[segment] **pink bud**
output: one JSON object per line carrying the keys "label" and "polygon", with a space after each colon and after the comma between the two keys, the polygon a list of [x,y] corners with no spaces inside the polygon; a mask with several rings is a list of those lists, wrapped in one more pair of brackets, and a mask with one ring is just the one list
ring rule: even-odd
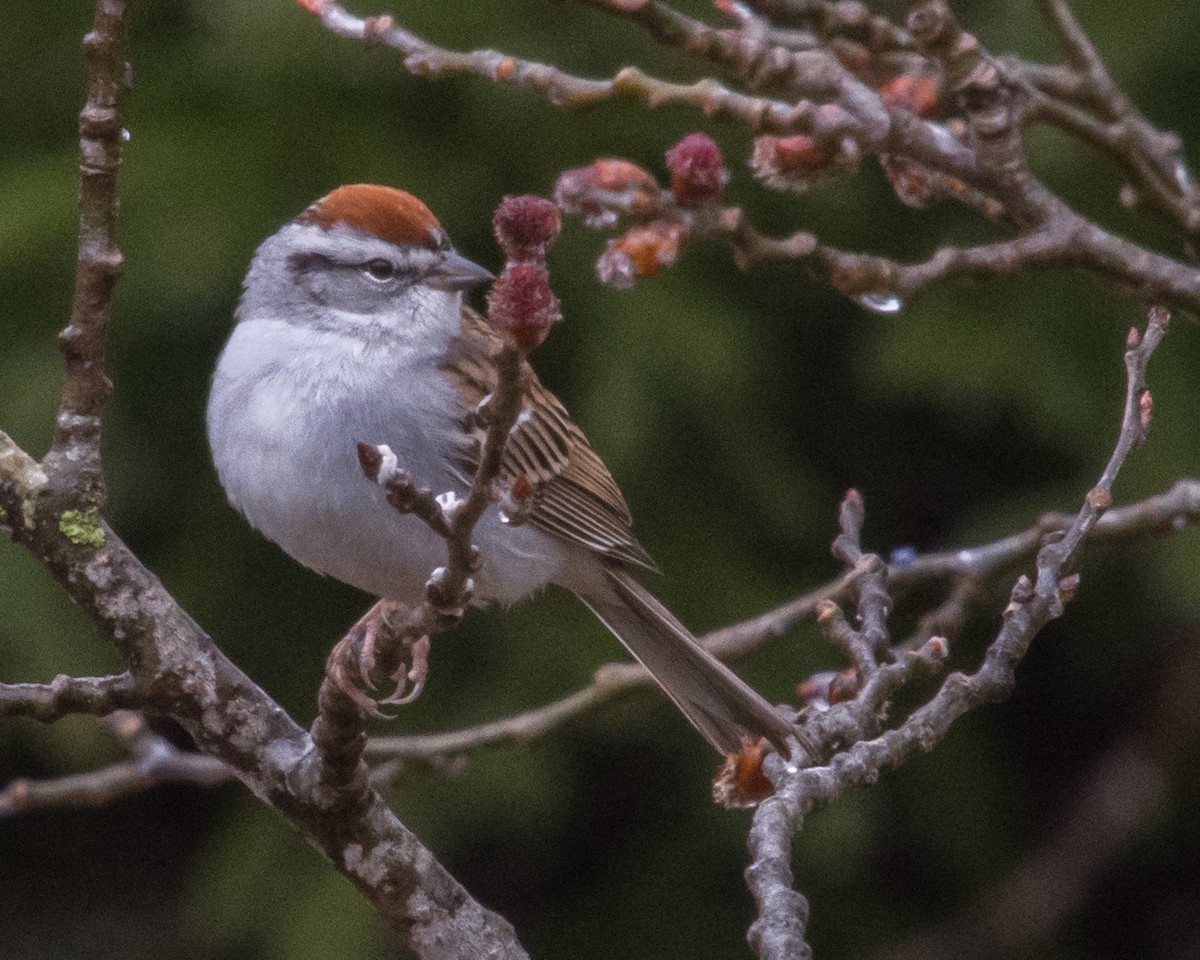
{"label": "pink bud", "polygon": [[907,158],[896,154],[879,154],[879,160],[885,174],[892,185],[898,198],[907,206],[918,209],[928,206],[935,194],[935,181],[933,173],[930,169]]}
{"label": "pink bud", "polygon": [[820,671],[813,674],[796,686],[796,694],[809,707],[821,711],[827,710],[832,705],[852,699],[860,688],[860,680],[853,667],[840,671]]}
{"label": "pink bud", "polygon": [[487,296],[489,324],[511,344],[522,350],[532,349],[544,341],[552,325],[561,319],[559,303],[550,288],[548,272],[542,264],[534,262],[515,262],[508,265],[500,277],[492,286]]}
{"label": "pink bud", "polygon": [[701,205],[717,197],[729,179],[720,149],[710,137],[701,133],[693,133],[685,137],[666,153],[666,164],[671,174],[672,190],[680,204],[688,207]]}
{"label": "pink bud", "polygon": [[632,285],[635,276],[653,276],[674,263],[678,256],[682,242],[687,232],[683,225],[664,221],[656,221],[643,227],[632,228],[620,237],[610,242],[597,262],[597,271],[602,281],[619,289],[625,289]]}
{"label": "pink bud", "polygon": [[865,505],[861,494],[857,489],[851,488],[845,492],[843,499],[843,508],[848,511],[854,516],[861,519],[865,514]]}
{"label": "pink bud", "polygon": [[750,166],[756,177],[769,187],[803,193],[811,185],[832,172],[844,160],[848,166],[851,157],[842,158],[825,144],[808,135],[795,135],[787,137],[764,135],[755,139]]}
{"label": "pink bud", "polygon": [[650,174],[632,162],[618,158],[600,158],[587,167],[570,169],[561,174],[555,186],[554,201],[564,213],[583,215],[588,226],[599,228],[609,226],[616,222],[619,216],[627,214],[636,217],[650,217],[662,207],[662,189]]}
{"label": "pink bud", "polygon": [[526,474],[520,474],[514,481],[511,488],[512,495],[518,500],[525,500],[532,496],[534,489],[531,482]]}
{"label": "pink bud", "polygon": [[363,40],[369,45],[379,41],[383,35],[395,27],[394,17],[386,14],[379,15],[366,17],[363,22]]}
{"label": "pink bud", "polygon": [[919,117],[926,118],[933,116],[937,111],[939,94],[937,77],[932,75],[916,76],[901,74],[890,80],[879,89],[880,98],[889,106],[900,107],[908,110]]}
{"label": "pink bud", "polygon": [[713,798],[716,803],[730,809],[751,808],[772,795],[774,788],[762,769],[766,749],[765,740],[754,741],[743,736],[741,752],[727,755],[725,762],[713,782]]}
{"label": "pink bud", "polygon": [[493,219],[493,229],[498,242],[510,260],[542,260],[560,231],[561,221],[558,209],[550,200],[534,195],[505,196],[496,210]]}
{"label": "pink bud", "polygon": [[757,139],[755,153],[759,154],[760,144],[763,152],[769,155],[771,162],[782,172],[816,171],[828,166],[832,159],[831,153],[820,145],[813,137],[805,135],[795,135],[783,138],[764,136]]}
{"label": "pink bud", "polygon": [[936,661],[941,661],[946,659],[949,655],[949,645],[948,641],[944,636],[936,635],[929,638],[923,646],[923,649],[929,659]]}
{"label": "pink bud", "polygon": [[1163,325],[1167,324],[1170,318],[1170,313],[1166,308],[1161,305],[1154,305],[1149,308],[1148,315],[1149,321],[1154,324]]}

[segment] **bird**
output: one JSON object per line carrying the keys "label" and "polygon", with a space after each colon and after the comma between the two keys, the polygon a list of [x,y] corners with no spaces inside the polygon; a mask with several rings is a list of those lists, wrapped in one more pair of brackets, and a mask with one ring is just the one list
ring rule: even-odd
{"label": "bird", "polygon": [[[464,300],[464,292],[493,278],[490,272],[457,252],[429,206],[408,192],[387,185],[351,184],[333,189],[260,244],[246,274],[233,328],[215,368],[207,410],[207,432],[216,471],[229,501],[259,532],[304,566],[386,600],[419,603],[432,570],[446,562],[445,541],[417,517],[397,512],[360,472],[355,442],[386,444],[410,475],[432,489],[466,495],[480,448],[476,409],[498,382],[492,358],[498,336]],[[573,593],[647,670],[690,722],[721,755],[733,755],[764,738],[786,755],[797,732],[791,722],[713,655],[632,575],[635,569],[655,569],[649,554],[633,535],[631,513],[608,468],[553,393],[531,374],[526,382],[520,415],[507,440],[499,478],[511,482],[523,474],[538,489],[524,524],[506,524],[493,506],[484,513],[472,534],[484,562],[475,576],[474,602],[510,605],[553,583]]]}

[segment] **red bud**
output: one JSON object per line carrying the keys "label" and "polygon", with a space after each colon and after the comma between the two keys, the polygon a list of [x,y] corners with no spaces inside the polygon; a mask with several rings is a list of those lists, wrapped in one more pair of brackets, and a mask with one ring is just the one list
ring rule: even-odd
{"label": "red bud", "polygon": [[532,484],[527,475],[521,473],[514,481],[511,488],[512,496],[518,500],[524,500],[529,498],[534,492]]}
{"label": "red bud", "polygon": [[729,178],[720,149],[710,137],[701,133],[693,133],[685,137],[666,153],[666,163],[671,175],[672,190],[682,206],[698,206],[711,200],[718,196]]}
{"label": "red bud", "polygon": [[554,189],[554,201],[563,212],[583,214],[588,225],[594,227],[605,227],[615,223],[619,215],[628,214],[637,217],[653,216],[662,206],[662,190],[656,180],[647,172],[632,162],[617,158],[600,158],[589,166],[565,171],[560,176]]}
{"label": "red bud", "polygon": [[361,470],[367,478],[373,482],[377,479],[383,460],[382,454],[376,446],[358,441],[356,448]]}
{"label": "red bud", "polygon": [[654,276],[664,268],[672,265],[678,256],[682,240],[686,235],[686,228],[680,224],[656,221],[644,227],[636,227],[610,243],[597,262],[597,272],[602,282],[621,289],[631,286],[635,276]]}
{"label": "red bud", "polygon": [[540,345],[545,339],[551,326],[561,319],[559,303],[550,288],[548,272],[542,264],[534,262],[509,263],[487,295],[489,324],[518,349],[528,350]]}
{"label": "red bud", "polygon": [[889,81],[880,88],[879,93],[882,100],[889,105],[906,109],[919,117],[926,118],[933,116],[938,110],[938,79],[933,75],[915,76],[900,74]]}
{"label": "red bud", "polygon": [[553,243],[561,228],[561,220],[558,209],[551,201],[535,195],[505,196],[496,209],[493,220],[493,227],[496,238],[508,258],[515,261],[544,259],[547,250]]}
{"label": "red bud", "polygon": [[763,762],[765,754],[765,739],[755,742],[743,737],[741,752],[728,755],[713,784],[713,797],[715,802],[727,808],[745,808],[754,806],[774,793],[774,787],[763,771]]}

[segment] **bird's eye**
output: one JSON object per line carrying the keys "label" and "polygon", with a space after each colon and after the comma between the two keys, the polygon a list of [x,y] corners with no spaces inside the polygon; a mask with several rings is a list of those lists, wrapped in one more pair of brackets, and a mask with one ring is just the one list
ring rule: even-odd
{"label": "bird's eye", "polygon": [[362,267],[363,271],[372,279],[378,282],[385,282],[392,279],[396,273],[396,267],[391,261],[381,258],[377,258],[366,262]]}

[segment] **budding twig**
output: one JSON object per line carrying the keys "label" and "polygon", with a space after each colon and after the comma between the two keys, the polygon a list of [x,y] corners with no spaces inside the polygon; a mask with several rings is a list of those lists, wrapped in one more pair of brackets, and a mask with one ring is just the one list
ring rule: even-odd
{"label": "budding twig", "polygon": [[[1112,89],[1073,67],[1050,68],[992,56],[956,24],[942,0],[928,0],[913,12],[919,38],[854,4],[760,0],[749,5],[759,14],[805,25],[812,36],[787,44],[737,4],[722,4],[742,26],[719,31],[664,4],[579,0],[638,22],[658,39],[730,69],[731,86],[707,78],[693,84],[672,84],[629,66],[609,80],[592,80],[492,51],[453,52],[440,48],[383,18],[358,19],[332,0],[301,0],[334,33],[395,48],[403,54],[406,68],[417,74],[475,73],[493,81],[541,91],[555,106],[574,107],[631,95],[652,108],[675,103],[734,118],[752,131],[810,140],[799,153],[821,161],[805,176],[772,174],[766,145],[759,148],[763,183],[787,190],[833,173],[853,170],[861,156],[878,155],[903,202],[920,206],[939,196],[958,200],[991,220],[1019,226],[1017,236],[972,247],[940,250],[923,263],[906,264],[865,253],[836,250],[804,230],[777,240],[749,231],[736,210],[691,226],[673,214],[614,243],[598,266],[603,279],[621,287],[670,263],[686,236],[725,236],[743,267],[765,260],[796,260],[869,309],[893,311],[929,284],[953,276],[990,277],[1020,270],[1085,269],[1112,279],[1150,300],[1200,313],[1200,275],[1190,266],[1134,244],[1071,211],[1026,169],[1021,129],[1030,122],[1048,121],[1103,147],[1120,160],[1137,189],[1191,231],[1200,231],[1200,197],[1184,165],[1177,139],[1154,129],[1119,96],[1116,115],[1103,114],[1094,102]],[[962,116],[940,121],[928,115],[940,101],[927,86],[937,70],[945,70],[947,90]]]}
{"label": "budding twig", "polygon": [[79,507],[81,493],[90,507],[103,507],[104,485],[100,455],[100,416],[111,390],[105,366],[112,293],[124,260],[116,242],[117,176],[121,164],[123,127],[120,107],[127,80],[125,53],[127,26],[122,5],[96,4],[94,25],[83,41],[89,64],[87,101],[80,114],[80,165],[79,236],[76,278],[70,318],[59,338],[67,365],[52,447],[43,464],[56,490],[76,495],[74,506]]}
{"label": "budding twig", "polygon": [[[971,708],[1007,696],[1014,682],[1015,667],[1042,626],[1063,613],[1065,602],[1078,586],[1077,576],[1067,574],[1083,542],[1111,503],[1111,486],[1131,450],[1146,435],[1137,400],[1144,393],[1146,364],[1165,332],[1169,317],[1164,309],[1151,308],[1145,334],[1131,333],[1125,355],[1127,391],[1122,425],[1111,459],[1063,535],[1043,545],[1037,555],[1035,581],[1022,574],[1015,584],[1000,630],[975,674],[951,673],[931,700],[913,712],[900,725],[868,740],[861,738],[862,727],[855,729],[848,749],[832,758],[827,766],[800,770],[776,764],[770,769],[777,791],[760,806],[750,835],[754,861],[746,874],[760,912],[749,934],[763,960],[781,960],[804,950],[803,923],[796,921],[797,898],[787,866],[790,837],[815,803],[832,799],[848,787],[875,780],[885,767],[896,767],[918,748],[928,750],[942,738],[956,719]],[[833,706],[808,726],[820,737],[823,725],[852,718],[854,703]],[[887,666],[879,669],[855,699],[859,703],[872,700],[871,683],[886,687],[895,681]],[[932,648],[928,655],[936,660],[940,651]],[[843,537],[848,531],[844,508]],[[849,533],[854,533],[853,515]]]}

